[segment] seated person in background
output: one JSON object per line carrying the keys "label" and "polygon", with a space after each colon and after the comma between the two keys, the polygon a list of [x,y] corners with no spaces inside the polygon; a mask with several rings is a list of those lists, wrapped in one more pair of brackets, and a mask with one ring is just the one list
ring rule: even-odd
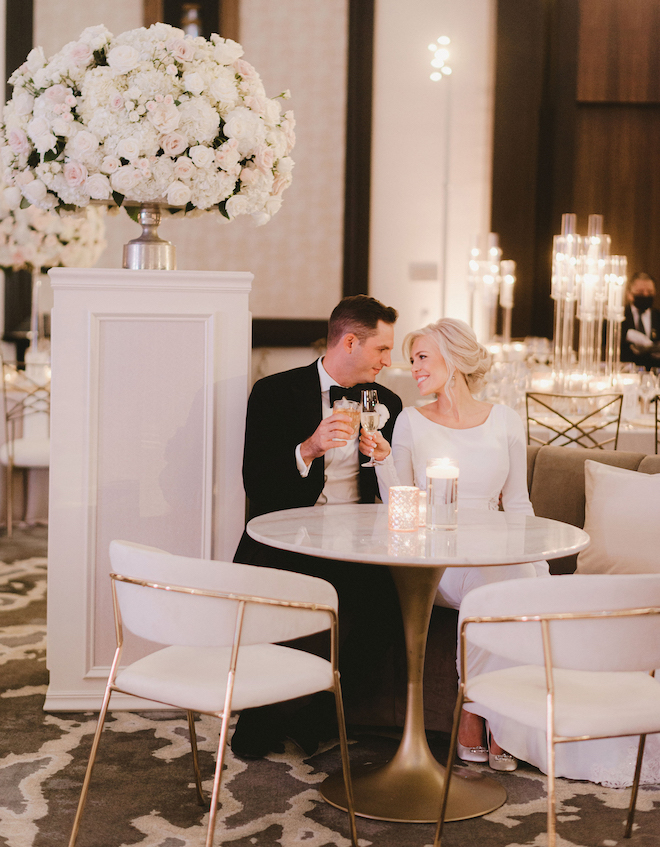
{"label": "seated person in background", "polygon": [[[361,467],[358,445],[347,415],[332,412],[333,395],[349,395],[352,387],[360,401],[360,382],[377,389],[379,401],[390,414],[382,429],[388,440],[402,405],[398,395],[373,381],[382,368],[390,365],[397,311],[368,296],[358,295],[343,299],[332,313],[328,325],[327,351],[324,357],[307,366],[265,377],[255,384],[248,403],[243,468],[244,487],[249,501],[250,518],[273,511],[308,506],[374,502],[378,489],[374,469]],[[318,576],[334,584],[339,596],[340,632],[339,664],[344,698],[348,704],[368,694],[382,658],[391,642],[402,631],[398,600],[389,570],[360,563],[327,560],[279,550],[258,543],[243,533],[234,561],[272,567]],[[332,731],[334,703],[318,694],[315,701],[294,712],[275,706],[241,712],[231,743],[233,752],[245,758],[258,758],[282,748],[285,735],[294,738],[308,755],[314,752],[319,740]]]}
{"label": "seated person in background", "polygon": [[[477,400],[473,395],[480,387],[490,366],[490,357],[486,348],[477,341],[474,331],[463,321],[447,318],[442,319],[408,335],[404,342],[404,354],[410,357],[412,373],[422,397],[436,398],[423,407],[407,407],[397,419],[390,448],[382,433],[373,437],[363,431],[361,438],[365,452],[374,451],[381,497],[387,502],[388,488],[393,485],[413,485],[426,489],[426,461],[437,456],[455,459],[459,465],[458,509],[497,510],[500,494],[504,510],[534,515],[527,488],[526,438],[522,421],[514,409]],[[525,577],[550,576],[546,561],[509,566],[447,568],[440,580],[436,604],[458,609],[463,598],[470,590],[485,583]],[[517,765],[515,758],[504,751],[490,735],[482,717],[471,712],[469,706],[462,713],[459,731],[458,756],[467,761],[487,761],[494,770],[514,770]],[[470,674],[500,668],[502,660],[479,648],[470,647],[467,660]]]}
{"label": "seated person in background", "polygon": [[660,365],[660,310],[653,307],[656,288],[654,279],[647,274],[639,272],[633,275],[629,280],[626,291],[626,303],[621,332],[621,361],[634,363],[649,370]]}

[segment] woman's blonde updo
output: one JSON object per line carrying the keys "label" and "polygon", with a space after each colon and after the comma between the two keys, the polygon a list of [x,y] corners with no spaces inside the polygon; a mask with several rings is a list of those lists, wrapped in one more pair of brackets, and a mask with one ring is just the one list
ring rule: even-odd
{"label": "woman's blonde updo", "polygon": [[403,345],[404,356],[409,360],[413,343],[420,338],[428,338],[435,346],[445,361],[448,371],[447,387],[445,391],[451,400],[451,391],[452,379],[457,372],[464,376],[469,391],[473,394],[482,387],[485,376],[491,365],[491,356],[487,349],[478,341],[472,328],[465,321],[449,318],[442,318],[436,322],[410,333],[405,337]]}

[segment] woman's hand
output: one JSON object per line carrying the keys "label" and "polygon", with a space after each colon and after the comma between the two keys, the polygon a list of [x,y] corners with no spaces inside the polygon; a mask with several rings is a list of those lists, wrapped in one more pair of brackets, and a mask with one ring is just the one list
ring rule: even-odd
{"label": "woman's hand", "polygon": [[359,443],[360,452],[378,462],[385,460],[389,455],[391,451],[391,447],[379,431],[371,433],[362,428]]}

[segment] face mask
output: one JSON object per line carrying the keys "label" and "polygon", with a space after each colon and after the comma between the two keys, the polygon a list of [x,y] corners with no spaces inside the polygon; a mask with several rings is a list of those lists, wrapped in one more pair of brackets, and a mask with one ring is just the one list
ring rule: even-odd
{"label": "face mask", "polygon": [[633,303],[637,309],[640,313],[652,307],[654,299],[652,296],[636,295],[633,298]]}

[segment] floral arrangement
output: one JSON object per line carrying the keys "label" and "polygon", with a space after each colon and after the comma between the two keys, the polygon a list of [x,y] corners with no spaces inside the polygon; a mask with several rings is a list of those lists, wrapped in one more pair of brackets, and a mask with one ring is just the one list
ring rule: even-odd
{"label": "floral arrangement", "polygon": [[214,209],[228,220],[248,213],[261,225],[280,209],[283,191],[291,182],[293,162],[289,155],[295,142],[293,112],[282,113],[279,99],[268,99],[257,71],[242,58],[243,48],[236,42],[213,34],[210,41],[162,23],[113,36],[104,26],[90,27],[47,61],[41,48],[34,48],[10,79],[14,92],[4,111],[4,138],[0,139],[0,153],[5,170],[5,201],[12,209],[27,203],[46,209],[74,209],[96,200],[114,204],[160,202],[189,213]]}
{"label": "floral arrangement", "polygon": [[32,206],[24,209],[9,210],[0,206],[0,267],[5,268],[35,270],[60,266],[71,267],[90,267],[96,263],[106,246],[104,221],[105,209],[91,205],[78,214],[70,213],[61,215]]}

